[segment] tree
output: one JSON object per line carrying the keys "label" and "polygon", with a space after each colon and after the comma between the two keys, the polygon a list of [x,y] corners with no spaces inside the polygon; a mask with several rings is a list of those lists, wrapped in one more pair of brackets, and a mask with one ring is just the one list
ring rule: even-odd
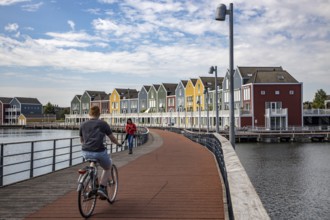
{"label": "tree", "polygon": [[58,113],[58,117],[60,120],[64,120],[65,119],[65,115],[68,114],[70,114],[70,108],[61,108],[59,112]]}
{"label": "tree", "polygon": [[52,105],[49,101],[44,107],[44,114],[55,114],[55,109],[54,105]]}
{"label": "tree", "polygon": [[306,100],[303,104],[303,108],[306,109],[312,109],[313,102],[307,101]]}
{"label": "tree", "polygon": [[326,92],[322,89],[321,89],[319,90],[318,90],[315,94],[312,106],[317,109],[321,109],[325,108],[324,103],[325,99],[326,101],[327,96]]}

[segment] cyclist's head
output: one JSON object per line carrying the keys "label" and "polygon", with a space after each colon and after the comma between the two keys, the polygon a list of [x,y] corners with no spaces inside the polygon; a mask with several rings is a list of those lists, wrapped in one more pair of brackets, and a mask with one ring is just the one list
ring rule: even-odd
{"label": "cyclist's head", "polygon": [[98,106],[93,106],[90,108],[89,115],[90,116],[96,118],[98,118],[100,115],[100,110]]}

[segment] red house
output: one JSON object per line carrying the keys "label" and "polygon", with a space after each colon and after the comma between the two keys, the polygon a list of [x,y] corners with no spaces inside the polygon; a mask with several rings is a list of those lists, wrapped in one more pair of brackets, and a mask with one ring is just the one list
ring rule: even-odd
{"label": "red house", "polygon": [[303,88],[302,83],[299,82],[281,67],[238,67],[238,70],[243,79],[243,83],[241,87],[241,108],[240,121],[241,127],[263,127],[272,130],[287,129],[290,127],[303,126],[303,105],[302,94]]}

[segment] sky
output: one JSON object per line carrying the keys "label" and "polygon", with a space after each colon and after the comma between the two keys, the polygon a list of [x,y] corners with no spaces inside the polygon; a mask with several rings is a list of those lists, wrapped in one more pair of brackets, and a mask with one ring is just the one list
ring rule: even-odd
{"label": "sky", "polygon": [[215,20],[215,11],[220,2],[228,6],[232,2],[234,6],[234,67],[241,66],[281,66],[303,85],[303,101],[312,101],[317,90],[322,89],[330,95],[330,4],[329,0],[251,0],[223,1],[207,0],[161,0],[157,1],[133,0],[0,0],[0,97],[36,97],[43,105],[50,103],[68,108],[75,95],[81,95],[87,90],[110,92],[115,88],[128,88],[140,90],[143,85],[166,83],[177,83],[181,80],[203,76],[209,76],[208,71],[211,66],[218,66],[218,77],[224,76],[229,66],[229,16],[224,22]]}

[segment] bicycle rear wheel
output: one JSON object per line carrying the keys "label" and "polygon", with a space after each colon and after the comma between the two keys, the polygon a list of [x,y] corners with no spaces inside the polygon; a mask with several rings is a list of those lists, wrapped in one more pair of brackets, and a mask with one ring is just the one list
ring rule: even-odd
{"label": "bicycle rear wheel", "polygon": [[118,190],[118,171],[116,166],[114,165],[112,165],[111,172],[111,177],[108,182],[107,190],[108,192],[108,197],[107,201],[110,203],[113,203],[115,200]]}
{"label": "bicycle rear wheel", "polygon": [[97,196],[97,191],[94,189],[93,191],[93,184],[90,174],[86,174],[81,183],[80,184],[78,192],[78,204],[79,210],[82,216],[86,218],[90,217],[95,209]]}

